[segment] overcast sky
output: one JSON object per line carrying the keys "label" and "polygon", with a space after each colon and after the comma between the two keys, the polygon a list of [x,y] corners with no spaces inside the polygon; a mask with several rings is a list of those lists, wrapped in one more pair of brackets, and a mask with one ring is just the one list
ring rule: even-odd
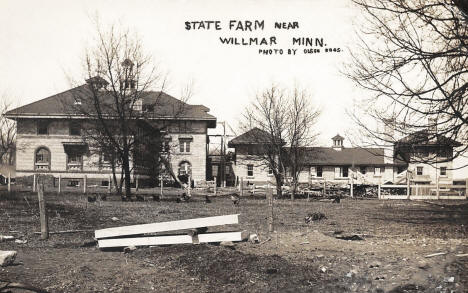
{"label": "overcast sky", "polygon": [[[331,145],[331,138],[338,133],[343,134],[353,126],[345,111],[353,105],[353,100],[368,95],[356,87],[340,73],[356,40],[354,33],[359,15],[348,0],[229,1],[187,0],[131,1],[89,0],[78,1],[50,0],[36,1],[0,0],[0,96],[5,94],[15,98],[16,105],[21,105],[41,99],[70,88],[69,76],[78,79],[83,75],[81,66],[85,48],[91,44],[95,28],[91,20],[98,13],[103,24],[120,23],[138,33],[146,51],[152,54],[162,70],[169,72],[170,86],[165,90],[177,98],[189,79],[194,81],[194,94],[189,103],[206,105],[220,121],[227,121],[235,130],[244,109],[257,93],[274,82],[290,87],[298,84],[310,92],[314,102],[322,108],[322,114],[316,129],[320,132],[319,145]],[[341,48],[341,53],[325,53],[323,47],[321,54],[304,54],[303,50],[310,47],[291,45],[293,37],[323,38],[328,48]],[[277,46],[240,46],[221,44],[219,37],[264,37],[268,39],[272,36],[276,37]],[[265,29],[256,31],[236,31],[228,29],[230,20],[264,21]],[[185,30],[185,21],[221,21],[221,30]],[[299,28],[286,30],[274,29],[274,22],[298,22]],[[284,49],[283,55],[262,55],[257,52],[259,48]],[[289,48],[297,49],[296,55],[287,55]]]}

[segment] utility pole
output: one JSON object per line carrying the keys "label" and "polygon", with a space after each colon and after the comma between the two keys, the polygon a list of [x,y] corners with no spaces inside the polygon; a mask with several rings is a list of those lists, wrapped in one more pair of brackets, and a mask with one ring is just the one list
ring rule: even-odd
{"label": "utility pole", "polygon": [[225,169],[226,164],[225,157],[225,152],[226,130],[226,122],[224,121],[222,122],[220,122],[218,123],[223,125],[223,134],[221,138],[221,150],[220,169],[221,167],[220,174],[221,179],[220,186],[222,187],[226,187],[226,174]]}

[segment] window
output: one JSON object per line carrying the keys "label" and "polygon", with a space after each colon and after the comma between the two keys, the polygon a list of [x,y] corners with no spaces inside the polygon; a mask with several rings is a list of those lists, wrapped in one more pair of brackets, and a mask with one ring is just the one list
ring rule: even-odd
{"label": "window", "polygon": [[191,165],[188,161],[184,161],[179,164],[179,176],[186,175],[191,175]]}
{"label": "window", "polygon": [[47,135],[48,133],[48,128],[49,122],[47,121],[38,121],[37,124],[37,134],[40,135]]}
{"label": "window", "polygon": [[317,174],[316,167],[310,167],[310,176],[313,177],[317,177]]}
{"label": "window", "polygon": [[190,146],[191,140],[187,139],[181,139],[179,140],[180,152],[183,153],[190,153]]}
{"label": "window", "polygon": [[78,187],[80,186],[80,182],[81,181],[77,180],[72,179],[74,180],[69,180],[67,184],[68,187]]}
{"label": "window", "polygon": [[108,187],[109,185],[109,181],[105,180],[103,181],[101,181],[101,186],[104,187]]}
{"label": "window", "polygon": [[273,175],[273,169],[270,167],[268,167],[268,175],[271,176]]}
{"label": "window", "polygon": [[73,121],[75,122],[70,122],[69,127],[69,135],[81,135],[81,126],[79,122],[77,122]]}
{"label": "window", "polygon": [[374,167],[374,176],[381,176],[381,168],[379,167]]}
{"label": "window", "polygon": [[127,80],[121,80],[120,83],[120,88],[124,90],[127,89],[135,89],[135,86],[136,84],[134,80],[130,80],[126,79]]}
{"label": "window", "polygon": [[184,133],[191,132],[192,130],[192,121],[179,121],[179,132]]}
{"label": "window", "polygon": [[417,168],[417,175],[423,175],[423,167],[419,166]]}
{"label": "window", "polygon": [[335,167],[335,178],[341,178],[348,177],[348,167],[346,166],[342,167]]}
{"label": "window", "polygon": [[249,177],[253,177],[254,175],[253,169],[253,165],[252,164],[248,164],[250,165],[247,165],[247,176]]}
{"label": "window", "polygon": [[348,177],[349,169],[348,167],[342,167],[343,173],[342,172],[342,177]]}
{"label": "window", "polygon": [[316,170],[317,177],[323,177],[323,168],[322,166],[318,166],[317,165]]}
{"label": "window", "polygon": [[366,167],[365,166],[361,166],[360,169],[360,173],[362,174],[366,174]]}
{"label": "window", "polygon": [[102,152],[101,155],[101,162],[104,163],[110,163],[111,161],[111,154],[107,152]]}
{"label": "window", "polygon": [[447,176],[447,167],[440,167],[440,175],[443,176]]}
{"label": "window", "polygon": [[67,154],[67,170],[82,170],[82,155],[77,153],[71,153]]}
{"label": "window", "polygon": [[50,170],[50,151],[43,147],[37,150],[35,154],[35,170]]}
{"label": "window", "polygon": [[340,178],[341,176],[341,171],[342,173],[341,167],[335,167],[335,178]]}
{"label": "window", "polygon": [[142,101],[140,98],[138,98],[134,101],[133,102],[132,109],[135,111],[141,112],[143,110],[143,106]]}

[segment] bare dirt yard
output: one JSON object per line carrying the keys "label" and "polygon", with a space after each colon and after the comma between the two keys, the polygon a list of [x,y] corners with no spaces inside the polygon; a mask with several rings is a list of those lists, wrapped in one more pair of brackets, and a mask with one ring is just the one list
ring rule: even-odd
{"label": "bare dirt yard", "polygon": [[[149,194],[146,202],[122,202],[118,196],[109,196],[107,201],[89,203],[84,194],[67,194],[45,193],[50,231],[83,230],[88,231],[66,234],[51,234],[50,240],[40,240],[40,235],[33,233],[40,230],[37,194],[19,192],[15,194],[0,194],[0,235],[11,235],[27,243],[0,242],[0,250],[15,250],[19,253],[13,266],[0,267],[0,289],[5,280],[26,283],[53,292],[468,292],[468,256],[459,256],[468,253],[468,201],[440,201],[432,203],[415,201],[389,201],[344,199],[338,204],[300,199],[294,201],[283,199],[274,201],[275,232],[270,236],[267,230],[267,203],[263,194],[242,198],[238,207],[234,205],[228,196],[213,197],[211,203],[206,203],[203,194],[195,194],[189,202],[176,203],[176,193],[169,194],[160,202],[152,201]],[[84,242],[93,240],[94,230],[117,226],[231,214],[240,213],[240,224],[223,228],[230,230],[245,230],[259,235],[260,243],[241,242],[229,247],[210,244],[192,245],[173,245],[161,247],[142,247],[129,253],[118,251],[102,251],[94,245],[83,247]],[[304,218],[311,213],[323,213],[326,218],[305,223]],[[447,253],[427,258],[425,256],[439,252]]]}

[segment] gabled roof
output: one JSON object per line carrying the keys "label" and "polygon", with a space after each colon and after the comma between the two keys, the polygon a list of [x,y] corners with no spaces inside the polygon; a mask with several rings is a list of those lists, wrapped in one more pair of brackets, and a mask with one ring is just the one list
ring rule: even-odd
{"label": "gabled roof", "polygon": [[452,139],[439,134],[432,134],[429,130],[426,129],[419,131],[409,135],[397,141],[397,145],[425,146],[425,145],[430,146],[430,145],[435,146],[450,146],[454,147],[461,146],[461,143]]}
{"label": "gabled roof", "polygon": [[233,139],[229,141],[228,145],[229,147],[233,147],[237,145],[259,144],[265,144],[270,142],[269,134],[265,131],[255,127],[239,136],[238,136]]}
{"label": "gabled roof", "polygon": [[[14,119],[19,118],[31,118],[52,117],[52,118],[64,116],[80,116],[77,112],[73,110],[73,105],[77,99],[89,97],[91,94],[88,83],[66,91],[14,109],[7,112],[6,117]],[[216,123],[216,118],[208,113],[210,109],[202,105],[190,105],[171,96],[163,92],[151,91],[142,92],[142,99],[143,107],[146,105],[154,105],[154,109],[150,112],[150,116],[155,119],[176,117],[178,119],[209,120],[212,128]],[[103,104],[107,103],[112,104],[112,95],[105,93],[102,97]]]}
{"label": "gabled roof", "polygon": [[[343,148],[339,151],[329,147],[310,147],[305,149],[305,165],[316,165],[339,166],[343,165],[366,166],[371,166],[388,165],[384,159],[384,148]],[[394,160],[394,165],[404,165],[405,163],[400,160]]]}

